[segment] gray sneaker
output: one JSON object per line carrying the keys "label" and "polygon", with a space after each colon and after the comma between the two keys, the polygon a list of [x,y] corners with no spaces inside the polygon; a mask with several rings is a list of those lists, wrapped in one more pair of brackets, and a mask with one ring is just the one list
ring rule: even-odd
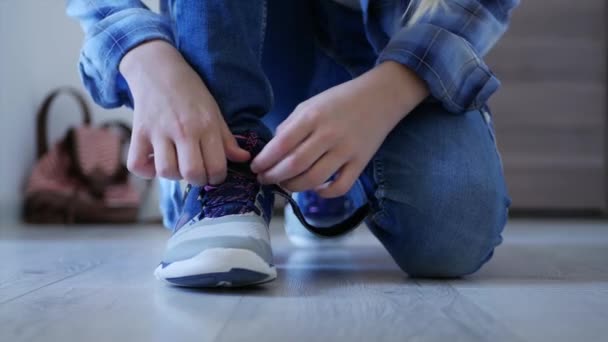
{"label": "gray sneaker", "polygon": [[[159,279],[178,286],[197,287],[213,287],[222,286],[231,287],[251,285],[267,282],[277,278],[270,243],[269,224],[272,213],[274,198],[271,188],[260,184],[246,166],[238,169],[230,168],[225,182],[217,186],[188,186],[184,198],[183,211],[176,225],[160,264],[155,271],[155,276]],[[250,152],[258,143],[255,135],[251,134],[244,137],[236,137]]]}

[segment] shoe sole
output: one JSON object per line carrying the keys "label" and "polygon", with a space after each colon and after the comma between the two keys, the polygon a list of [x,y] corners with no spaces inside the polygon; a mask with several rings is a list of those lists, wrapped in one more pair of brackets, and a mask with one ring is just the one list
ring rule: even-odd
{"label": "shoe sole", "polygon": [[192,258],[171,263],[167,265],[159,265],[154,272],[157,279],[162,280],[170,284],[185,287],[238,287],[255,285],[271,281],[276,278],[276,268],[266,262],[254,252],[245,249],[223,248],[212,248],[202,252]]}

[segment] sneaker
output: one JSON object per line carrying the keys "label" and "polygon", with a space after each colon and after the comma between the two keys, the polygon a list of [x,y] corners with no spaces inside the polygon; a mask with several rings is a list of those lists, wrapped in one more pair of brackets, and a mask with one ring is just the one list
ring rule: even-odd
{"label": "sneaker", "polygon": [[[181,215],[176,224],[161,262],[155,271],[155,276],[159,279],[175,285],[189,287],[236,287],[264,283],[277,278],[270,244],[269,225],[274,199],[271,188],[259,184],[247,165],[230,165],[225,183],[215,186],[188,186],[184,198],[184,203]],[[242,136],[237,136],[240,145],[255,155],[263,145],[254,132],[248,132]]]}
{"label": "sneaker", "polygon": [[[292,197],[300,208],[303,215],[308,223],[320,227],[329,226],[345,219],[353,212],[354,208],[353,202],[348,196],[344,196],[328,199],[323,198],[313,191],[305,191],[307,192],[294,193]],[[317,236],[306,229],[296,216],[290,203],[285,206],[284,212],[285,222],[285,229],[287,236],[291,243],[298,247],[318,247],[330,245],[337,245],[345,243],[349,239],[349,234],[334,237],[330,238]]]}

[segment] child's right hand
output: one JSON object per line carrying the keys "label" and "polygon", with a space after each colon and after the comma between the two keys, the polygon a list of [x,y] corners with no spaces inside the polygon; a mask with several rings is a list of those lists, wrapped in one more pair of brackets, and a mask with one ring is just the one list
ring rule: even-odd
{"label": "child's right hand", "polygon": [[137,47],[126,54],[121,61],[120,70],[127,82],[133,96],[134,108],[133,133],[127,163],[129,170],[140,177],[149,178],[156,176],[177,180],[184,179],[190,183],[201,185],[222,183],[226,177],[227,159],[237,162],[244,162],[250,159],[249,152],[240,148],[224,120],[216,102],[199,76],[188,64],[174,47],[164,41],[151,41]]}

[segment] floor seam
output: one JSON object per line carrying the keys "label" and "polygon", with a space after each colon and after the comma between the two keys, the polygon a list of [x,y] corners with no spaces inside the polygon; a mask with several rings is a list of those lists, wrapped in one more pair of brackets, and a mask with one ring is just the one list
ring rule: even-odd
{"label": "floor seam", "polygon": [[[521,336],[515,331],[510,328],[506,325],[498,318],[494,315],[475,303],[471,299],[461,292],[458,288],[454,287],[452,282],[448,280],[446,284],[449,288],[457,294],[458,298],[454,298],[453,301],[459,299],[476,308],[478,312],[485,315],[493,320],[495,324],[505,331],[511,334],[515,337],[521,342],[528,341],[528,340]],[[442,310],[443,314],[450,318],[457,324],[470,331],[470,327],[466,324],[460,320],[450,314],[446,309],[446,306]],[[476,334],[477,334],[477,331],[472,331]],[[479,336],[483,338],[485,336]]]}
{"label": "floor seam", "polygon": [[95,268],[101,264],[102,263],[98,264],[95,264],[86,268],[79,272],[68,275],[64,277],[48,283],[36,288],[30,290],[24,293],[20,294],[16,296],[0,302],[0,306],[4,305],[37,291],[66,280],[82,274],[89,271],[90,270]]}
{"label": "floor seam", "polygon": [[244,294],[243,296],[240,296],[238,301],[227,317],[224,323],[217,333],[215,337],[211,340],[214,341],[214,342],[218,340],[226,328],[226,327],[236,312],[236,311],[240,305],[244,298]]}

